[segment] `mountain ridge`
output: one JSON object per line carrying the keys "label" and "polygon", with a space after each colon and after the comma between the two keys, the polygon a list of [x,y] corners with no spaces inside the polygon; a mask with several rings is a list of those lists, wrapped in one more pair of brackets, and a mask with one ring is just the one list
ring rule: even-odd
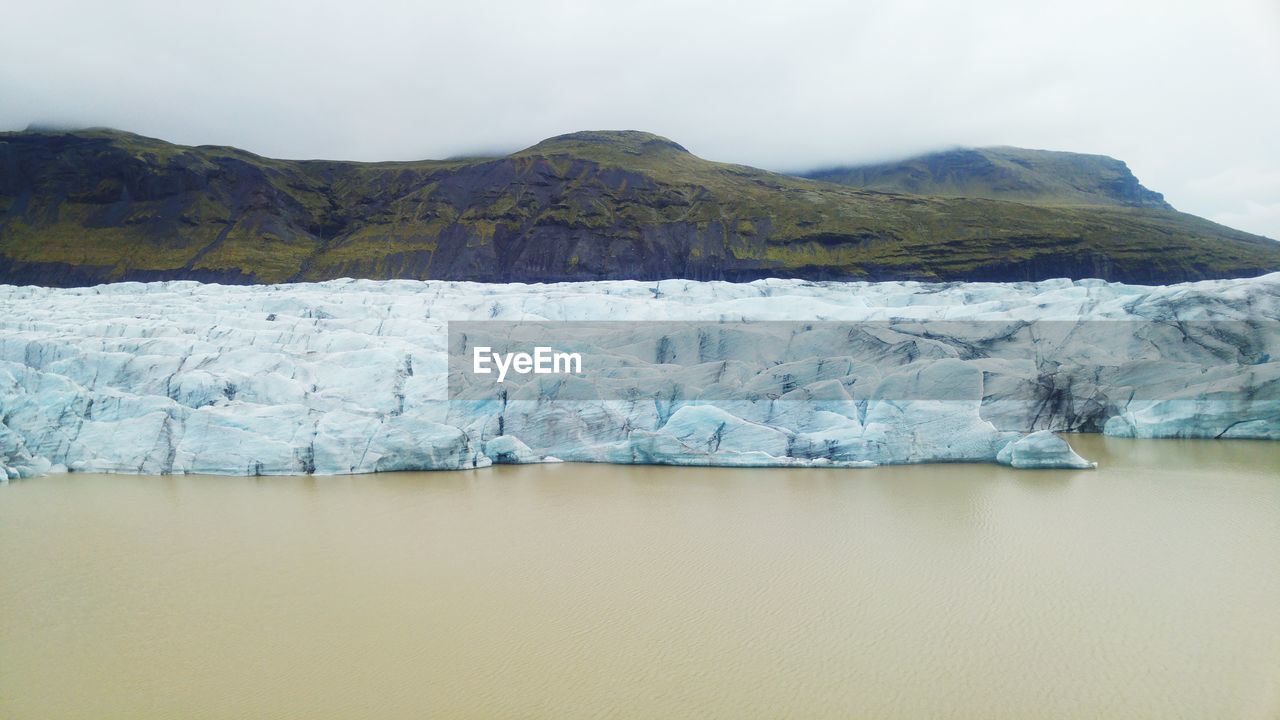
{"label": "mountain ridge", "polygon": [[972,148],[961,147],[913,156],[902,160],[860,165],[840,166],[801,173],[803,177],[868,189],[948,197],[976,197],[1068,206],[1108,205],[1173,210],[1161,194],[1144,187],[1123,161],[1105,155],[1019,148],[1010,145]]}
{"label": "mountain ridge", "polygon": [[856,280],[1032,280],[1066,276],[1153,283],[1258,275],[1280,268],[1280,244],[1157,205],[1073,204],[938,194],[924,195],[803,178],[699,158],[671,139],[638,131],[589,131],[556,136],[506,156],[382,162],[272,159],[227,146],[183,146],[120,131],[96,130],[0,133],[0,283],[80,285],[122,280],[192,279],[237,283],[321,280],[339,277],[444,279],[498,282],[673,278],[747,280],[763,277]]}

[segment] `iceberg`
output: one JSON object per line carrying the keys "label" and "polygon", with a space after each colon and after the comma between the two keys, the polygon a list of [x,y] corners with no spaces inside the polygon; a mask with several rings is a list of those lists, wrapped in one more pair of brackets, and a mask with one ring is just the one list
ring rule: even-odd
{"label": "iceberg", "polygon": [[1096,467],[1096,463],[1085,460],[1073,451],[1067,442],[1050,431],[1037,431],[1008,444],[997,454],[997,462],[1020,469],[1033,468],[1072,468],[1083,469]]}
{"label": "iceberg", "polygon": [[[347,280],[287,285],[231,286],[178,281],[61,289],[0,285],[0,478],[9,479],[62,471],[262,475],[477,468],[496,463],[567,461],[742,466],[851,467],[920,462],[988,462],[1020,467],[1088,467],[1056,433],[1101,432],[1121,437],[1280,438],[1280,273],[1255,278],[1152,287],[1088,280],[1015,283],[818,282],[770,279],[748,283],[604,281],[539,285]],[[480,340],[504,347],[541,337],[583,355],[585,368],[569,374],[480,377],[456,371]]]}

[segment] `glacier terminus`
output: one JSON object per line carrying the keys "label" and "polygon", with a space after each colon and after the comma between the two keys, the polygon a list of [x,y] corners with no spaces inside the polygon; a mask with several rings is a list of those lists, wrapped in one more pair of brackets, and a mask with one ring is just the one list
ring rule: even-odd
{"label": "glacier terminus", "polygon": [[[0,476],[11,479],[62,471],[135,473],[326,474],[483,467],[493,463],[564,461],[742,466],[849,467],[925,462],[996,462],[1020,468],[1092,466],[1068,446],[1071,432],[1102,432],[1116,437],[1280,438],[1280,273],[1251,279],[1152,286],[1061,280],[1026,283],[864,283],[763,280],[748,283],[604,281],[541,285],[349,280],[287,285],[229,286],[183,281],[115,284],[71,289],[0,285]],[[506,374],[502,385],[456,372],[456,361],[482,341],[495,353],[520,348],[512,332],[533,327],[530,339],[595,322],[603,330],[575,339],[580,365],[555,374]]]}

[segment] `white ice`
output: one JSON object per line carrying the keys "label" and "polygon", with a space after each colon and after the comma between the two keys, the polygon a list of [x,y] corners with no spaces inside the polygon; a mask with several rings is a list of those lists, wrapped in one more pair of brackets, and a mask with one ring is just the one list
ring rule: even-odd
{"label": "white ice", "polygon": [[[1259,278],[1152,287],[1065,280],[1015,284],[823,283],[783,280],[731,283],[615,281],[544,285],[344,280],[313,284],[238,287],[185,282],[129,283],[74,289],[0,286],[0,477],[16,478],[63,470],[141,473],[322,474],[482,467],[494,462],[579,461],[716,465],[846,466],[945,461],[1003,462],[1018,467],[1082,467],[1088,463],[1047,431],[1098,431],[1131,437],[1280,437],[1280,273]],[[515,382],[502,403],[481,388],[449,401],[446,322],[453,320],[635,320],[725,322],[713,355],[664,375],[654,351],[688,357],[708,351],[690,333],[637,331],[625,351],[577,377]],[[875,350],[875,363],[830,354],[821,330],[799,337],[776,366],[744,321],[879,321],[859,342]],[[922,336],[911,323],[978,320],[986,333],[1022,334],[1030,354],[998,358],[967,356],[963,348],[990,338]],[[1088,377],[1053,370],[1064,356],[1102,368]],[[1233,331],[1198,330],[1205,322],[1235,322]],[[1028,321],[1063,321],[1048,330],[1027,330]],[[553,401],[570,390],[599,400]],[[626,385],[639,393],[627,402],[615,394]],[[1149,353],[1141,363],[1130,360],[1137,349]]]}

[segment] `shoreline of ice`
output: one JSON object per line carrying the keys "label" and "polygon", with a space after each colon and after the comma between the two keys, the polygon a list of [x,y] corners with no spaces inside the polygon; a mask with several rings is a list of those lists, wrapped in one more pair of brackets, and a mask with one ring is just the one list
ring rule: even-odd
{"label": "shoreline of ice", "polygon": [[[0,477],[28,477],[64,467],[73,471],[244,475],[349,473],[482,467],[497,462],[576,461],[697,465],[850,467],[911,462],[1000,462],[1016,467],[1087,467],[1053,431],[1099,430],[1119,437],[1280,437],[1280,272],[1257,278],[1155,287],[1063,280],[1028,283],[851,283],[763,280],[750,283],[602,281],[544,285],[345,280],[277,286],[222,286],[180,281],[64,289],[0,286]],[[724,357],[693,360],[656,396],[621,402],[601,378],[599,402],[554,402],[552,390],[526,383],[523,398],[499,404],[482,394],[448,400],[447,320],[643,321],[849,321],[886,323],[892,337],[880,337],[874,378],[834,375],[820,345],[796,345],[785,383],[769,372],[747,368],[731,380],[707,380],[702,369]],[[895,323],[974,321],[984,328],[1006,325],[1014,330],[1045,320],[1080,324],[1082,340],[1031,339],[1035,357],[996,361],[956,351],[991,341],[989,337],[919,337],[895,330]],[[961,400],[900,399],[884,388],[940,382],[963,390]],[[1108,367],[1106,381],[1088,382],[1056,368],[1078,355]],[[1098,333],[1090,323],[1113,320],[1123,331]],[[1196,328],[1216,322],[1235,323],[1231,334]],[[1154,349],[1159,359],[1134,362],[1130,354]],[[752,394],[726,398],[726,388],[752,387]],[[674,333],[662,341],[673,348],[691,340]],[[636,344],[647,348],[658,337],[640,333]],[[1127,397],[1115,389],[1120,381],[1138,388]],[[800,392],[803,399],[783,405],[780,396]]]}

